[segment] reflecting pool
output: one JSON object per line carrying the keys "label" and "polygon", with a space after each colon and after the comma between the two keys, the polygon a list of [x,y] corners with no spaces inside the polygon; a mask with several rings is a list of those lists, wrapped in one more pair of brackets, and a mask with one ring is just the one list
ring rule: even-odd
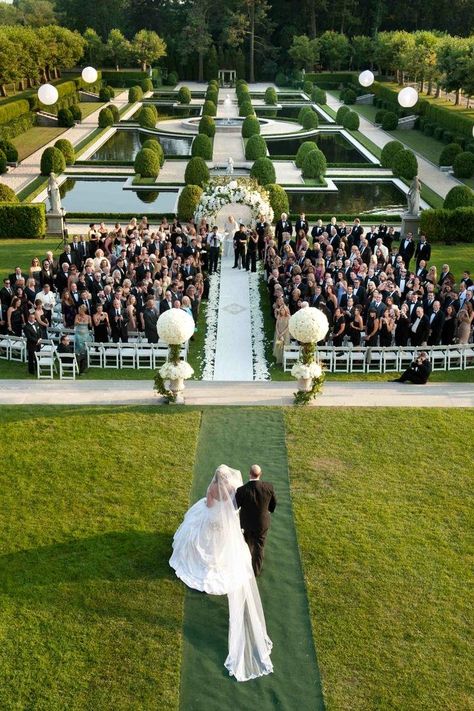
{"label": "reflecting pool", "polygon": [[295,156],[300,145],[306,141],[314,141],[323,152],[328,163],[366,163],[367,159],[351,142],[340,133],[322,132],[313,135],[299,138],[299,137],[267,139],[267,145],[270,156]]}
{"label": "reflecting pool", "polygon": [[339,191],[335,192],[318,192],[288,191],[290,209],[293,214],[303,211],[309,214],[323,214],[330,213],[335,215],[342,214],[367,215],[371,213],[400,214],[406,209],[406,199],[404,193],[392,182],[340,182],[334,181]]}
{"label": "reflecting pool", "polygon": [[155,136],[143,133],[142,134],[137,130],[122,130],[118,129],[103,145],[96,150],[89,160],[96,161],[133,161],[137,153],[141,149],[140,134],[144,140],[147,138],[157,138],[161,144],[165,154],[169,156],[189,156],[191,153],[191,146],[193,137],[189,136],[177,137],[166,136],[162,134]]}
{"label": "reflecting pool", "polygon": [[170,191],[146,190],[123,190],[125,180],[122,176],[119,180],[105,179],[98,179],[68,178],[60,187],[62,204],[68,213],[129,213],[133,215],[152,213],[159,213],[174,214],[178,194],[177,190]]}

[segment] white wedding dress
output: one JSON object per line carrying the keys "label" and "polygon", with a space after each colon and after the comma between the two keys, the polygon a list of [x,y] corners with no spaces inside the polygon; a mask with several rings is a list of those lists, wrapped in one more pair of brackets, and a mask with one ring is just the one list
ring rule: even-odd
{"label": "white wedding dress", "polygon": [[214,595],[227,594],[229,606],[229,653],[225,663],[230,675],[243,682],[272,672],[273,666],[270,657],[272,643],[267,634],[263,609],[251,562],[251,555],[242,533],[235,501],[235,489],[242,485],[241,473],[222,464],[217,470],[208,489],[206,498],[201,499],[189,509],[175,534],[173,542],[173,553],[169,561],[179,578],[190,587]]}

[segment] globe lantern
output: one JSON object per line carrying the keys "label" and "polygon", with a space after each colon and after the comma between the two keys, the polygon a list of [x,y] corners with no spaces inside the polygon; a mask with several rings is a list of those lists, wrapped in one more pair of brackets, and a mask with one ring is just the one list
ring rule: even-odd
{"label": "globe lantern", "polygon": [[96,69],[91,66],[86,66],[82,71],[81,75],[83,80],[88,84],[92,84],[96,82],[98,77],[98,73]]}
{"label": "globe lantern", "polygon": [[412,87],[404,87],[398,94],[398,103],[404,108],[409,108],[414,107],[418,100],[418,94],[417,90]]}
{"label": "globe lantern", "polygon": [[372,85],[374,81],[374,74],[369,70],[365,70],[360,73],[358,78],[360,85],[364,87],[368,87]]}
{"label": "globe lantern", "polygon": [[38,90],[38,98],[41,103],[48,106],[55,104],[57,101],[59,96],[56,87],[48,83],[47,83],[40,86]]}

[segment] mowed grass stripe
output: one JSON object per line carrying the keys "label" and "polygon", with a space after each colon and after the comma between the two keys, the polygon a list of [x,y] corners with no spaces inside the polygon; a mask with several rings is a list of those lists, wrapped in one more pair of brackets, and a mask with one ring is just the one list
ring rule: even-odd
{"label": "mowed grass stripe", "polygon": [[185,603],[184,649],[181,683],[181,711],[213,711],[250,709],[295,711],[295,709],[317,711],[323,708],[319,676],[309,620],[309,613],[296,538],[289,492],[288,471],[282,411],[232,408],[204,410],[196,460],[192,496],[194,502],[203,496],[216,467],[223,462],[241,470],[245,480],[250,464],[258,463],[262,466],[265,478],[273,483],[277,492],[278,504],[267,540],[264,570],[258,581],[269,633],[274,643],[272,658],[275,670],[272,675],[240,684],[228,676],[224,663],[227,653],[228,613],[227,598],[207,595],[187,589]]}

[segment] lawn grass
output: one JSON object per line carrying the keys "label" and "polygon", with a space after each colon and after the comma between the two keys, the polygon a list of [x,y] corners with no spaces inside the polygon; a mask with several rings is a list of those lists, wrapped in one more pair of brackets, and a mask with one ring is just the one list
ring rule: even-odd
{"label": "lawn grass", "polygon": [[0,708],[5,709],[47,709],[53,711],[92,709],[178,709],[184,589],[168,566],[172,536],[188,505],[200,416],[198,412],[161,408],[95,408],[9,407],[0,409],[0,455],[7,464],[1,476],[0,531],[0,628],[3,632],[0,653]]}
{"label": "lawn grass", "polygon": [[83,119],[88,117],[88,116],[96,111],[106,104],[103,102],[100,101],[96,102],[79,102],[79,106],[81,110]]}
{"label": "lawn grass", "polygon": [[47,144],[57,138],[68,129],[63,127],[46,127],[34,126],[18,136],[11,139],[18,151],[19,155],[19,160],[21,161]]}
{"label": "lawn grass", "polygon": [[429,710],[457,711],[474,708],[472,677],[472,613],[471,604],[472,570],[468,562],[472,549],[472,460],[474,456],[473,439],[468,435],[474,425],[474,411],[431,409],[427,411],[376,409],[319,409],[304,411],[289,409],[285,411],[292,497],[327,711],[349,711]]}
{"label": "lawn grass", "polygon": [[396,140],[398,140],[433,163],[437,168],[439,165],[439,159],[441,152],[446,145],[431,136],[427,136],[417,129],[395,129],[397,130],[387,132]]}

